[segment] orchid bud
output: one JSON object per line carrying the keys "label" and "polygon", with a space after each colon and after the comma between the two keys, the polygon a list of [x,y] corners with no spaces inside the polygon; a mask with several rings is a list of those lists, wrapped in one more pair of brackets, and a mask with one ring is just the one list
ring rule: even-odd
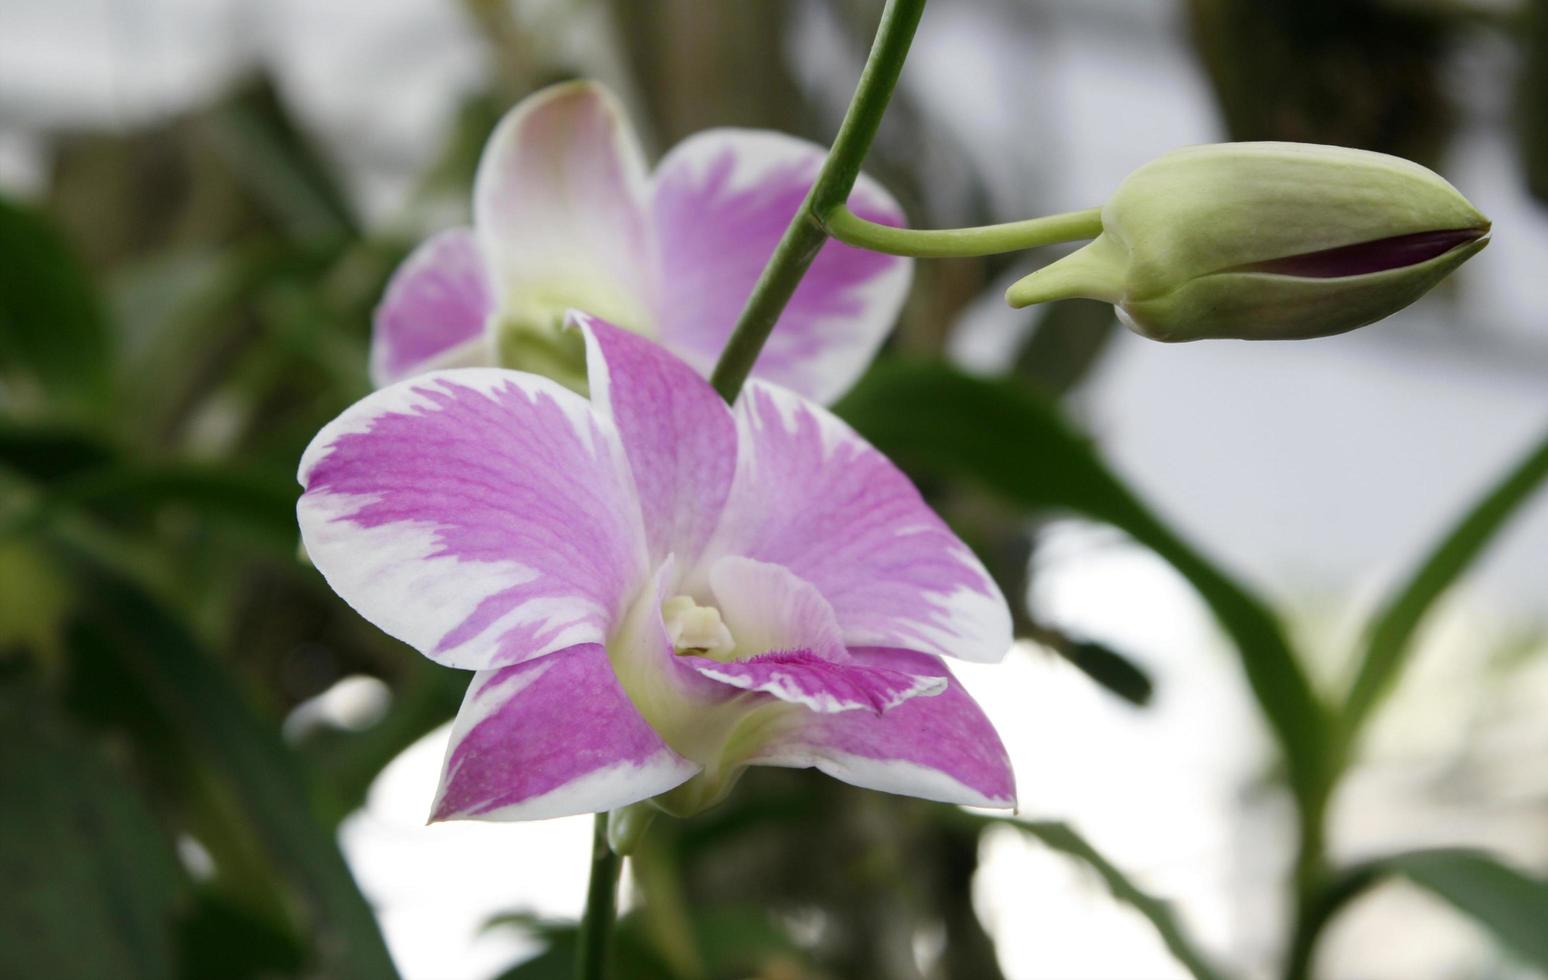
{"label": "orchid bud", "polygon": [[1490,222],[1444,179],[1421,165],[1385,154],[1337,147],[1279,142],[1209,144],[1171,152],[1138,169],[1125,180],[1102,210],[1103,232],[1087,246],[1015,283],[1007,293],[1008,303],[1018,308],[1055,299],[1081,297],[1114,302],[1122,319],[1140,335],[1165,342],[1208,338],[1301,339],[1337,334],[1379,320],[1412,303],[1487,243]]}

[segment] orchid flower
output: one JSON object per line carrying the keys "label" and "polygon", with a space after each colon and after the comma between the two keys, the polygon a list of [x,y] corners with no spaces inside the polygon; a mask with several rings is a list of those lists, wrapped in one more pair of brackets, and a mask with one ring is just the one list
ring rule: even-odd
{"label": "orchid flower", "polygon": [[445,370],[400,382],[365,398],[321,431],[301,460],[299,517],[307,552],[335,590],[367,619],[441,664],[476,671],[454,726],[432,818],[530,819],[614,809],[648,799],[672,813],[692,813],[721,799],[747,765],[814,767],[858,786],[949,802],[998,807],[1014,806],[1012,770],[994,729],[940,658],[998,661],[1012,643],[1008,605],[983,567],[890,462],[826,410],[777,385],[753,380],[732,410],[694,370],[651,341],[577,312],[588,368],[590,399],[535,374],[491,368]]}
{"label": "orchid flower", "polygon": [[[655,340],[707,377],[732,330],[746,298],[816,176],[825,152],[818,146],[775,132],[740,129],[706,130],[677,145],[649,175],[635,135],[611,94],[592,82],[553,85],[523,100],[499,123],[479,163],[473,198],[473,226],[443,232],[422,244],[395,273],[376,314],[371,359],[373,380],[379,387],[432,368],[505,364],[576,382],[584,365],[577,336],[561,329],[567,309],[581,309]],[[786,308],[753,373],[826,404],[841,395],[864,369],[896,318],[912,277],[911,261],[830,242],[824,246]],[[903,215],[891,195],[862,175],[849,201],[855,212],[882,224],[900,225]]]}

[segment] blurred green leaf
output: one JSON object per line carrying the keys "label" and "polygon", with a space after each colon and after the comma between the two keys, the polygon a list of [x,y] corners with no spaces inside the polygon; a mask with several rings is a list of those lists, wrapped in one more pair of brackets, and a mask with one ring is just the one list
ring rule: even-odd
{"label": "blurred green leaf", "polygon": [[94,470],[76,479],[53,486],[43,501],[51,510],[105,506],[115,513],[152,512],[164,506],[183,506],[203,518],[251,531],[282,554],[294,554],[299,541],[294,506],[300,490],[292,481],[263,472],[252,472],[211,464],[171,464],[160,466],[140,466],[129,464]]}
{"label": "blurred green leaf", "polygon": [[1348,867],[1329,883],[1310,928],[1306,930],[1295,953],[1303,965],[1310,962],[1315,941],[1340,910],[1381,882],[1394,877],[1405,879],[1437,896],[1482,926],[1497,942],[1540,970],[1548,967],[1548,879],[1529,876],[1478,850],[1455,848],[1439,848],[1380,857]]}
{"label": "blurred green leaf", "polygon": [[181,507],[206,520],[247,531],[277,554],[294,554],[298,538],[293,507],[300,491],[288,475],[215,463],[130,463],[109,443],[71,428],[0,423],[0,469],[8,469],[38,484],[38,493],[29,508],[0,512],[0,537],[34,528],[57,514],[84,511],[103,517],[152,517],[166,507]]}
{"label": "blurred green leaf", "polygon": [[241,85],[211,111],[205,121],[206,131],[215,148],[233,172],[291,235],[300,239],[341,235],[356,236],[358,229],[351,206],[321,152],[310,141],[285,104],[271,78],[262,74]]}
{"label": "blurred green leaf", "polygon": [[1072,389],[1081,382],[1098,362],[1119,327],[1111,304],[1086,299],[1046,304],[1042,309],[1035,325],[1015,357],[1012,373],[1025,379],[1047,396],[1058,396]]}
{"label": "blurred green leaf", "polygon": [[1435,164],[1451,136],[1455,112],[1442,73],[1454,29],[1462,23],[1451,11],[1471,4],[1410,3],[1387,0],[1192,0],[1187,4],[1195,46],[1212,85],[1232,140],[1287,140],[1366,148]]}
{"label": "blurred green leaf", "polygon": [[0,419],[0,468],[6,468],[35,481],[49,482],[66,478],[106,465],[116,457],[115,449],[95,435],[78,428],[47,423],[34,425]]}
{"label": "blurred green leaf", "polygon": [[1150,675],[1133,660],[1104,644],[1087,640],[1072,640],[1058,648],[1058,652],[1074,666],[1112,694],[1137,706],[1149,705],[1154,693],[1154,685]]}
{"label": "blurred green leaf", "polygon": [[0,692],[0,878],[0,949],[4,949],[2,971],[8,976],[65,980],[113,980],[117,978],[157,979],[172,976],[172,920],[181,877],[174,855],[151,813],[134,790],[83,738],[49,710],[45,694],[29,685],[12,683]]}
{"label": "blurred green leaf", "polygon": [[714,907],[693,910],[693,925],[702,958],[711,976],[762,976],[779,975],[774,965],[784,963],[805,964],[808,958],[764,910],[752,907]]}
{"label": "blurred green leaf", "polygon": [[216,891],[206,889],[199,894],[191,911],[178,924],[178,977],[182,980],[204,980],[217,977],[223,980],[273,980],[278,977],[299,977],[304,966],[304,951],[298,947],[292,937]]}
{"label": "blurred green leaf", "polygon": [[1173,956],[1198,980],[1223,980],[1224,975],[1199,951],[1192,939],[1186,935],[1168,903],[1156,898],[1132,883],[1124,873],[1111,863],[1069,826],[1060,822],[1023,821],[1012,818],[977,818],[988,824],[1011,827],[1035,839],[1048,848],[1073,858],[1090,868],[1101,878],[1115,899],[1133,908],[1151,923]]}
{"label": "blurred green leaf", "polygon": [[331,833],[318,819],[301,760],[281,742],[276,726],[264,724],[256,717],[225,674],[179,621],[132,583],[77,555],[74,560],[90,601],[83,622],[106,640],[95,648],[121,658],[123,675],[133,679],[188,750],[201,756],[228,787],[278,870],[300,901],[315,944],[316,964],[324,975],[368,978],[396,976],[373,914],[358,889]]}
{"label": "blurred green leaf", "polygon": [[65,239],[43,216],[0,197],[0,374],[22,374],[37,381],[52,401],[90,408],[103,408],[109,395],[111,350],[109,330],[101,302],[86,271]]}
{"label": "blurred green leaf", "polygon": [[1523,42],[1523,67],[1517,91],[1517,122],[1528,189],[1542,202],[1548,202],[1548,0],[1526,0],[1522,13],[1524,20],[1520,34]]}
{"label": "blurred green leaf", "polygon": [[1365,653],[1343,709],[1342,720],[1346,737],[1352,738],[1380,698],[1390,690],[1406,664],[1416,632],[1433,605],[1471,565],[1548,476],[1548,436],[1543,437],[1508,473],[1504,474],[1445,537],[1386,603],[1371,626]]}
{"label": "blurred green leaf", "polygon": [[1434,893],[1486,928],[1500,943],[1539,968],[1548,970],[1548,880],[1530,877],[1483,853],[1463,850],[1437,850],[1395,856],[1381,862],[1390,873],[1397,874]]}
{"label": "blurred green leaf", "polygon": [[1086,438],[1075,433],[1052,404],[1012,379],[978,379],[941,364],[890,362],[877,365],[835,409],[879,449],[917,471],[968,479],[1029,510],[1051,509],[1075,512],[1116,526],[1172,564],[1196,589],[1236,644],[1247,679],[1282,747],[1293,790],[1305,801],[1325,793],[1329,760],[1326,710],[1316,697],[1279,624],[1268,608],[1175,534],[1111,472]]}
{"label": "blurred green leaf", "polygon": [[[532,919],[523,922],[520,917],[511,917],[507,920],[516,923],[545,944],[543,951],[498,975],[497,980],[573,980],[575,973],[574,962],[578,944],[578,929],[575,925]],[[636,915],[624,915],[617,921],[608,953],[608,976],[633,980],[690,980],[675,974],[664,964],[651,946]]]}

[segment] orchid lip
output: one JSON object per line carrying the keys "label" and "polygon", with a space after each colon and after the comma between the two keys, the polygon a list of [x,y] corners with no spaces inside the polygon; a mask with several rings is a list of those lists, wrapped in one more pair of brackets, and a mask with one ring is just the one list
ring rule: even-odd
{"label": "orchid lip", "polygon": [[1468,228],[1412,233],[1242,265],[1230,271],[1265,273],[1312,279],[1333,279],[1372,274],[1421,264],[1487,237],[1491,226],[1486,225]]}

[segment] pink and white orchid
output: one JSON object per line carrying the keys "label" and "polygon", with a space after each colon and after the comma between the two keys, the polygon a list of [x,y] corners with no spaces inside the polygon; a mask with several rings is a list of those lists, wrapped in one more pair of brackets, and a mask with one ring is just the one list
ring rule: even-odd
{"label": "pink and white orchid", "polygon": [[[395,273],[376,315],[371,365],[378,386],[435,368],[503,364],[557,376],[580,376],[582,353],[564,347],[563,318],[569,308],[580,309],[655,340],[708,376],[763,266],[810,187],[825,154],[819,146],[775,132],[738,129],[705,130],[676,146],[649,175],[636,138],[613,96],[592,82],[553,85],[521,102],[498,125],[479,163],[473,198],[473,227],[445,231],[422,244]],[[911,261],[828,242],[800,284],[753,372],[826,404],[842,394],[862,372],[897,317],[911,278]],[[899,226],[904,216],[890,194],[862,175],[849,202],[853,211],[873,221]]]}
{"label": "pink and white orchid", "polygon": [[404,381],[368,396],[320,432],[301,460],[299,517],[307,552],[335,590],[370,621],[442,664],[476,671],[452,734],[433,818],[530,819],[613,809],[651,798],[670,812],[692,813],[719,800],[747,765],[813,766],[851,784],[942,801],[998,807],[1014,806],[1012,770],[995,731],[940,658],[998,661],[1011,644],[1009,607],[983,567],[892,464],[830,413],[784,388],[753,380],[731,410],[693,369],[648,340],[589,316],[572,314],[584,339],[591,400],[539,375],[493,368],[445,370]]}

